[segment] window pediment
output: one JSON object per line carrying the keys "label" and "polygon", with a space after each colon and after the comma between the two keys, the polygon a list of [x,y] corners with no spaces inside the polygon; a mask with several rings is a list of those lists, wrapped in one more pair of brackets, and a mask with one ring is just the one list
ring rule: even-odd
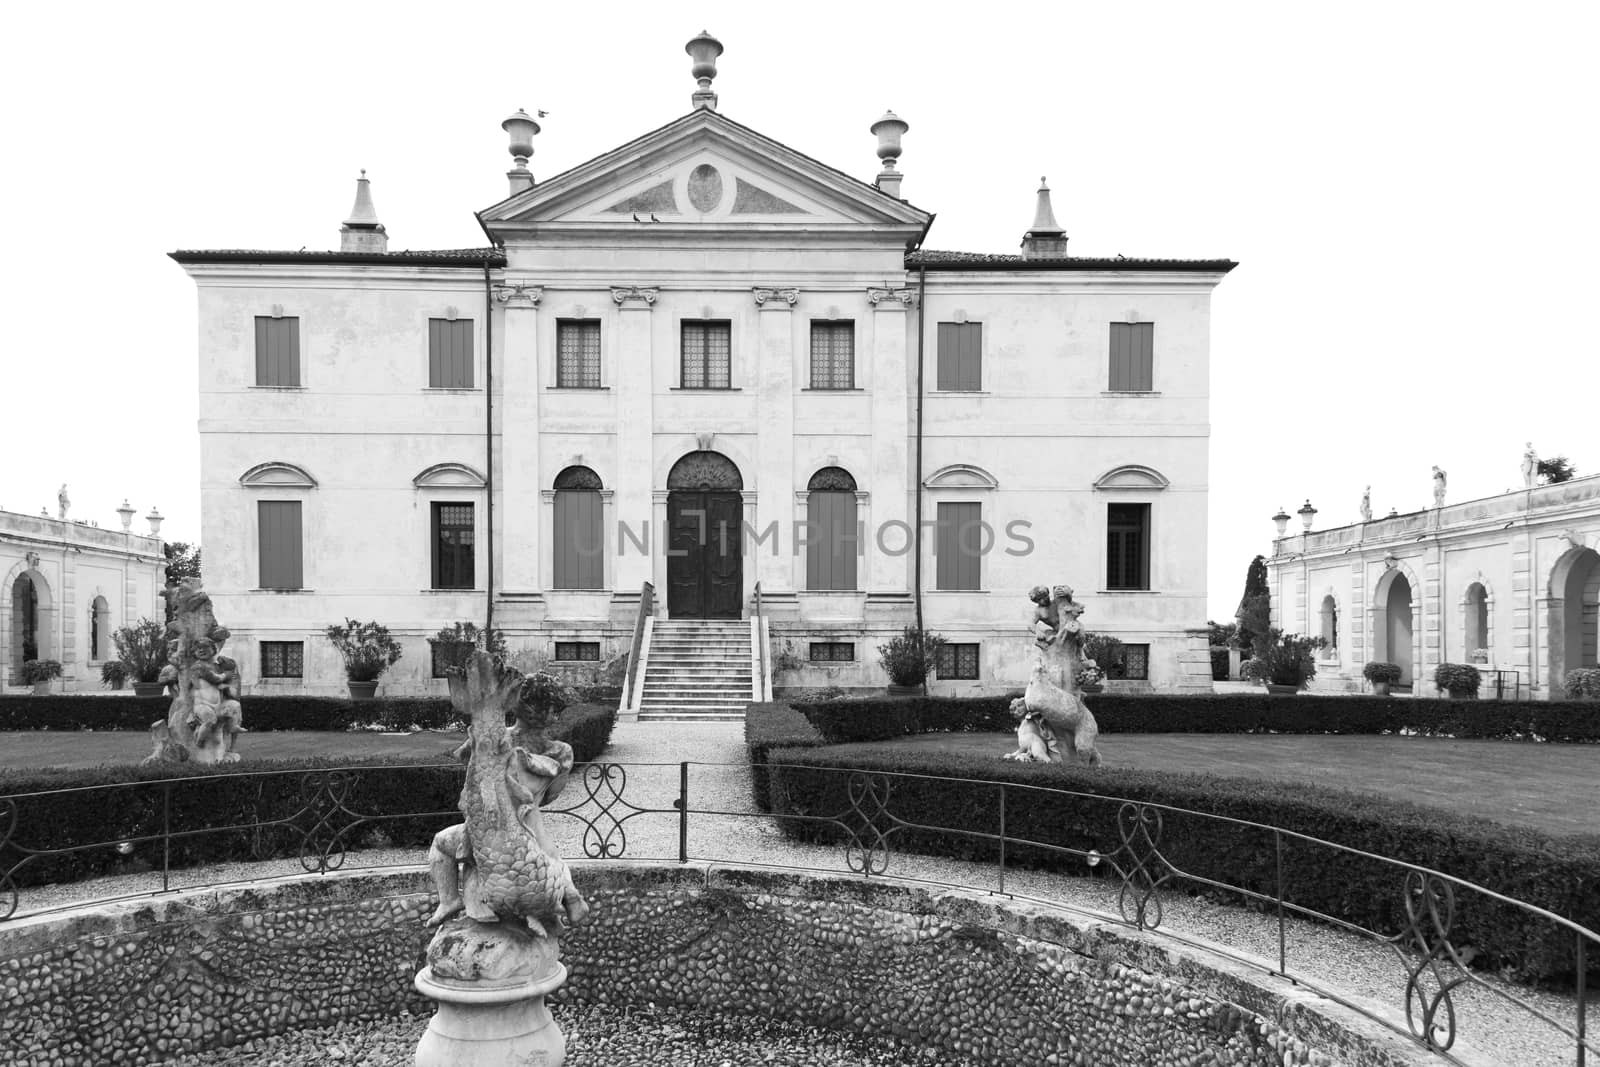
{"label": "window pediment", "polygon": [[982,468],[968,464],[952,464],[939,469],[925,479],[924,486],[929,489],[946,488],[963,488],[994,489],[998,487],[998,480],[991,474]]}
{"label": "window pediment", "polygon": [[1128,464],[1114,468],[1104,473],[1093,484],[1097,490],[1163,490],[1170,486],[1170,481],[1157,470],[1143,465]]}
{"label": "window pediment", "polygon": [[249,488],[318,488],[318,482],[303,467],[283,461],[269,461],[255,466],[243,473],[239,479],[240,484]]}
{"label": "window pediment", "polygon": [[455,462],[446,462],[433,465],[418,473],[412,480],[416,488],[446,487],[457,488],[465,487],[474,488],[484,488],[486,481],[482,473],[467,464]]}

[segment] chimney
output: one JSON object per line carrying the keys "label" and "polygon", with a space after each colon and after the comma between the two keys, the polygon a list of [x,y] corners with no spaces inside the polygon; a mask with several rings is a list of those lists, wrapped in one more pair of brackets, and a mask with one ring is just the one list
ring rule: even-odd
{"label": "chimney", "polygon": [[717,110],[718,98],[711,88],[712,81],[716,75],[716,60],[724,51],[722,44],[703,29],[700,34],[690,40],[685,49],[693,61],[691,72],[697,81],[697,88],[691,98],[694,109]]}
{"label": "chimney", "polygon": [[370,184],[363,169],[357,183],[356,198],[349,217],[340,228],[341,237],[340,250],[345,252],[383,253],[387,251],[387,238],[385,229],[378,220],[370,193]]}
{"label": "chimney", "polygon": [[527,165],[533,152],[533,137],[540,132],[540,125],[523,110],[520,109],[501,124],[510,137],[508,152],[514,157],[514,166],[507,174],[511,196],[534,187],[534,179]]}
{"label": "chimney", "polygon": [[878,137],[877,155],[881,159],[883,168],[874,180],[878,189],[895,198],[901,199],[901,184],[903,176],[897,169],[897,161],[902,152],[901,138],[910,126],[891,111],[886,111],[869,129]]}
{"label": "chimney", "polygon": [[1066,258],[1068,240],[1063,229],[1058,224],[1053,213],[1049,189],[1045,178],[1041,176],[1041,184],[1037,194],[1036,212],[1032,225],[1025,234],[1021,243],[1023,259]]}

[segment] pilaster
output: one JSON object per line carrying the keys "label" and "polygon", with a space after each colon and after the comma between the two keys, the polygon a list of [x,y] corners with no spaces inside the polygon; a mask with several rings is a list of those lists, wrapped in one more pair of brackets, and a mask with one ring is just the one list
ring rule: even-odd
{"label": "pilaster", "polygon": [[[614,343],[603,346],[602,357],[610,362],[617,403],[617,451],[616,512],[622,522],[635,526],[642,517],[653,514],[653,372],[652,313],[658,289],[633,286],[612,286],[611,295],[618,308]],[[613,590],[636,592],[645,581],[654,580],[652,556],[660,556],[662,546],[653,543],[649,557],[630,545],[626,552],[617,552]],[[658,592],[664,593],[664,581],[657,583]],[[608,537],[616,537],[616,529],[607,531]]]}
{"label": "pilaster", "polygon": [[[872,309],[869,381],[872,449],[872,481],[869,487],[874,499],[874,522],[879,526],[895,520],[909,524],[909,418],[906,314],[916,301],[914,290],[871,288],[866,295]],[[870,598],[897,599],[909,595],[910,555],[894,556],[868,548],[866,589]]]}
{"label": "pilaster", "polygon": [[500,460],[495,478],[499,498],[496,519],[499,530],[490,532],[499,554],[495,564],[501,590],[517,595],[542,592],[540,561],[548,556],[540,503],[540,407],[543,383],[539,381],[539,306],[543,289],[522,283],[511,283],[494,287],[495,302],[501,309],[500,347],[495,404],[499,408]]}
{"label": "pilaster", "polygon": [[796,510],[793,495],[784,491],[796,477],[794,453],[795,384],[794,380],[795,316],[791,313],[799,295],[797,289],[755,288],[752,293],[758,312],[757,410],[759,427],[756,484],[764,489],[754,517],[756,534],[761,537],[770,525],[777,524],[776,554],[764,545],[754,550],[757,556],[753,570],[762,584],[763,593],[793,593],[796,589],[792,544]]}

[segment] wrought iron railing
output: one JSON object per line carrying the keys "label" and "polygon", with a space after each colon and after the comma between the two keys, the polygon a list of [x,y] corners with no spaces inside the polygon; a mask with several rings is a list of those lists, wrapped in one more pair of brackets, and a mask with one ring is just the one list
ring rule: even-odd
{"label": "wrought iron railing", "polygon": [[[841,808],[824,814],[772,814],[691,806],[697,774],[727,787],[748,766],[695,763],[629,764],[598,762],[576,768],[567,793],[547,809],[567,854],[593,859],[720,863],[853,873],[975,890],[1082,911],[1068,900],[1018,892],[1016,853],[1028,852],[1028,870],[1040,870],[1040,857],[1058,857],[1053,869],[1108,878],[1116,891],[1117,915],[1094,915],[1216,952],[1316,991],[1388,1027],[1392,1019],[1328,983],[1294,957],[1288,928],[1293,918],[1348,931],[1391,950],[1400,968],[1393,991],[1409,1037],[1450,1063],[1458,1035],[1458,990],[1473,986],[1548,1026],[1569,1044],[1578,1067],[1600,1048],[1586,1031],[1589,960],[1600,960],[1600,934],[1561,916],[1454,876],[1265,824],[1153,803],[1024,784],[898,773],[805,767],[805,775],[844,775]],[[175,891],[173,877],[195,842],[222,834],[244,835],[251,858],[297,859],[300,870],[318,875],[340,870],[370,831],[390,827],[417,844],[461,817],[455,809],[375,812],[352,805],[366,776],[394,775],[395,766],[353,766],[135,782],[0,796],[0,921]],[[1458,918],[1472,908],[1509,909],[1519,923],[1571,943],[1571,1020],[1539,1006],[1515,987],[1471,970],[1472,951],[1455,934]],[[1289,892],[1288,846],[1333,850],[1389,873],[1404,921],[1381,931],[1296,903]],[[1271,841],[1275,879],[1270,891],[1213,878],[1178,866],[1166,830],[1173,819],[1206,819]],[[1166,925],[1166,904],[1181,887],[1251,902],[1276,920],[1276,960],[1263,959],[1233,947],[1192,939]],[[20,905],[47,865],[113,854],[148,856],[147,883],[26,910]],[[794,836],[829,842],[838,866],[771,863],[771,836],[747,835],[753,859],[698,854],[689,845],[696,820],[729,819],[784,825]],[[1008,811],[1046,797],[1098,813],[1104,839],[1083,848],[1008,832]],[[995,825],[987,831],[920,822],[914,804],[896,804],[896,796],[925,785],[994,791]],[[965,840],[987,852],[991,859],[940,865],[961,876],[938,880],[913,874],[896,861],[929,835]],[[89,808],[118,815],[96,839],[49,842],[53,827],[38,824],[49,806]],[[281,816],[240,820],[218,811],[195,819],[191,795],[224,779],[236,795],[255,794],[255,808],[278,806]],[[410,791],[420,804],[453,796],[461,765],[443,762],[407,768],[441,775],[433,790]],[[630,833],[656,820],[653,849],[630,842]],[[730,852],[741,837],[716,826],[715,839]],[[651,780],[629,795],[630,771]],[[191,881],[181,889],[238,883]]]}

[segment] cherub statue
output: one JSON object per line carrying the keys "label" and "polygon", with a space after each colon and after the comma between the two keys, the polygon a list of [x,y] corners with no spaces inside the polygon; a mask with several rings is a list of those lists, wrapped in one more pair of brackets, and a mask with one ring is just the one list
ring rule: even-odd
{"label": "cherub statue", "polygon": [[[191,695],[188,723],[193,730],[196,744],[200,746],[220,745],[219,762],[234,762],[240,760],[240,755],[232,750],[233,741],[240,729],[242,713],[238,695],[238,667],[231,658],[218,656],[218,642],[210,638],[198,638],[191,643],[190,650],[193,657]],[[225,628],[218,627],[212,632],[226,634]]]}

